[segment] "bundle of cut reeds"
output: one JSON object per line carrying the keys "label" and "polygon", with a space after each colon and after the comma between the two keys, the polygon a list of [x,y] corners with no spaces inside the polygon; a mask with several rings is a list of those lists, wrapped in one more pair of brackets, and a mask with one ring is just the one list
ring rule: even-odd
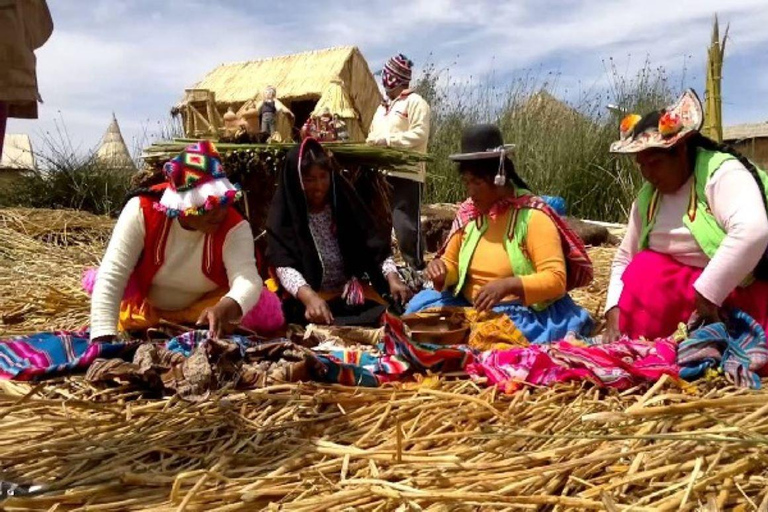
{"label": "bundle of cut reeds", "polygon": [[98,264],[108,240],[114,221],[108,218],[69,210],[0,209],[0,331],[0,336],[4,336],[56,329],[78,329],[88,325],[89,298],[81,288],[80,277],[85,267]]}
{"label": "bundle of cut reeds", "polygon": [[175,510],[198,511],[273,510],[559,510],[762,510],[768,504],[767,393],[711,385],[681,389],[665,378],[650,389],[607,392],[575,384],[546,389],[526,389],[508,398],[470,382],[455,382],[429,377],[417,389],[389,388],[360,390],[341,386],[281,385],[246,393],[224,393],[203,403],[187,404],[178,400],[140,401],[126,389],[97,390],[76,379],[36,386],[5,383],[0,401],[0,455],[6,480],[43,487],[39,495],[9,499],[3,505],[5,510]]}
{"label": "bundle of cut reeds", "polygon": [[[343,166],[358,167],[368,167],[376,169],[393,169],[403,172],[415,171],[412,166],[430,159],[428,155],[402,149],[377,147],[361,143],[350,143],[335,142],[324,143],[324,147],[333,153],[334,158]],[[163,162],[176,155],[184,149],[187,145],[197,141],[192,139],[175,139],[171,141],[163,141],[157,142],[145,149],[142,157],[146,162],[153,163]],[[293,143],[279,144],[254,144],[216,143],[217,150],[224,155],[235,152],[250,152],[256,154],[274,155],[279,154],[283,155],[298,144]],[[227,169],[228,172],[241,172],[235,169]]]}

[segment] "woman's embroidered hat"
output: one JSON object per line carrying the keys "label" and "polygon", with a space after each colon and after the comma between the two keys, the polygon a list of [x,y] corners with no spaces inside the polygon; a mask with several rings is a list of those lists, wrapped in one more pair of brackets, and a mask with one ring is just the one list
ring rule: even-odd
{"label": "woman's embroidered hat", "polygon": [[156,207],[171,217],[191,215],[199,215],[223,205],[229,204],[240,198],[241,191],[227,179],[220,157],[213,144],[207,140],[203,140],[188,146],[177,156],[164,165],[163,170],[168,185]]}
{"label": "woman's embroidered hat", "polygon": [[674,104],[662,110],[657,126],[650,126],[639,132],[636,129],[642,117],[636,114],[630,114],[623,119],[620,126],[620,139],[610,145],[610,152],[623,154],[636,153],[653,148],[669,149],[689,135],[699,132],[703,124],[704,116],[702,104],[694,90],[688,88]]}
{"label": "woman's embroidered hat", "polygon": [[449,155],[449,159],[457,162],[490,159],[499,159],[499,171],[493,182],[498,186],[504,186],[507,180],[506,171],[504,167],[504,162],[508,155],[513,154],[515,144],[505,144],[500,130],[497,126],[490,124],[472,125],[464,130],[461,140],[461,153]]}

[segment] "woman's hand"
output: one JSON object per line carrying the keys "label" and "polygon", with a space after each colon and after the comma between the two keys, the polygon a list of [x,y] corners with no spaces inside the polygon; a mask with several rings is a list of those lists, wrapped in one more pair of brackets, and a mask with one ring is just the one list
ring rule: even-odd
{"label": "woman's hand", "polygon": [[319,297],[319,295],[306,285],[299,289],[298,297],[305,306],[305,317],[308,322],[323,325],[330,325],[334,323],[334,319],[329,306],[326,301]]}
{"label": "woman's hand", "polygon": [[618,340],[621,335],[619,327],[620,311],[618,307],[614,307],[605,314],[606,324],[606,329],[602,339],[604,343],[610,343]]}
{"label": "woman's hand", "polygon": [[391,272],[387,276],[391,297],[402,305],[407,304],[413,296],[413,293],[407,285],[402,280],[397,272]]}
{"label": "woman's hand", "polygon": [[215,339],[219,339],[224,334],[231,333],[239,322],[243,314],[240,305],[234,300],[228,297],[223,297],[215,306],[205,309],[201,314],[196,323],[198,325],[208,325],[210,336]]}
{"label": "woman's hand", "polygon": [[716,305],[707,299],[696,290],[695,299],[696,312],[699,321],[703,321],[705,325],[722,322],[724,319],[721,308]]}
{"label": "woman's hand", "polygon": [[435,290],[443,290],[448,272],[447,265],[439,258],[431,261],[427,266],[425,272],[425,276],[433,283]]}
{"label": "woman's hand", "polygon": [[487,284],[481,288],[474,300],[474,308],[480,312],[488,311],[503,301],[504,298],[510,295],[514,295],[520,297],[522,296],[522,286],[519,277],[510,277],[512,278],[498,279]]}

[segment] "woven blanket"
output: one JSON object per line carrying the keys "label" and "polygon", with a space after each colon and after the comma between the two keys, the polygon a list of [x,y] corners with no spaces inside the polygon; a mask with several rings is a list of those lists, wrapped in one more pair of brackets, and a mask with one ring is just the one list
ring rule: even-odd
{"label": "woven blanket", "polygon": [[489,383],[497,386],[505,392],[513,392],[524,384],[549,385],[559,382],[586,380],[599,386],[620,389],[627,389],[643,382],[656,382],[663,374],[678,377],[678,368],[676,364],[676,345],[673,339],[660,339],[653,342],[635,341],[624,338],[614,343],[590,346],[579,342],[562,341],[550,344],[534,345],[524,348],[486,351],[480,355],[477,362],[467,367],[467,372],[475,378],[487,378]]}
{"label": "woven blanket", "polygon": [[768,347],[766,343],[766,334],[764,328],[745,312],[738,310],[733,310],[727,323],[716,323],[695,330],[683,341],[679,344],[677,362],[681,367],[680,376],[687,380],[693,380],[704,375],[707,369],[719,368],[738,386],[759,389],[761,384],[757,372],[768,363]]}
{"label": "woven blanket", "polygon": [[0,378],[27,381],[64,375],[86,370],[95,359],[102,358],[112,358],[119,357],[127,350],[128,344],[90,344],[88,330],[76,332],[60,332],[42,333],[25,336],[18,336],[0,341]]}

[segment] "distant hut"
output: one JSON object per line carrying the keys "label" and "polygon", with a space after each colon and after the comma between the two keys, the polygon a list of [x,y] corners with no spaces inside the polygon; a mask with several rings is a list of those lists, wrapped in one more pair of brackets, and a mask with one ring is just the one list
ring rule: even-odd
{"label": "distant hut", "polygon": [[325,109],[345,121],[351,142],[365,140],[371,120],[381,99],[377,83],[360,51],[356,47],[346,46],[251,61],[221,65],[210,72],[191,89],[187,89],[184,97],[171,113],[181,115],[186,136],[193,138],[204,136],[218,137],[222,133],[225,113],[230,109],[239,115],[258,106],[268,85],[276,88],[278,100],[293,114],[293,118],[278,116],[277,130],[284,141],[292,139],[295,131],[303,125],[309,117],[322,114]]}
{"label": "distant hut", "polygon": [[723,138],[725,142],[735,148],[764,169],[768,169],[768,122],[763,123],[745,124],[730,126],[724,128]]}
{"label": "distant hut", "polygon": [[131,172],[136,172],[136,167],[121,133],[118,122],[113,113],[113,118],[102,139],[99,147],[95,154],[95,158],[104,165],[118,171]]}
{"label": "distant hut", "polygon": [[0,158],[0,186],[5,186],[18,179],[25,173],[36,170],[36,160],[32,148],[30,137],[26,134],[5,134],[4,138],[2,158]]}

